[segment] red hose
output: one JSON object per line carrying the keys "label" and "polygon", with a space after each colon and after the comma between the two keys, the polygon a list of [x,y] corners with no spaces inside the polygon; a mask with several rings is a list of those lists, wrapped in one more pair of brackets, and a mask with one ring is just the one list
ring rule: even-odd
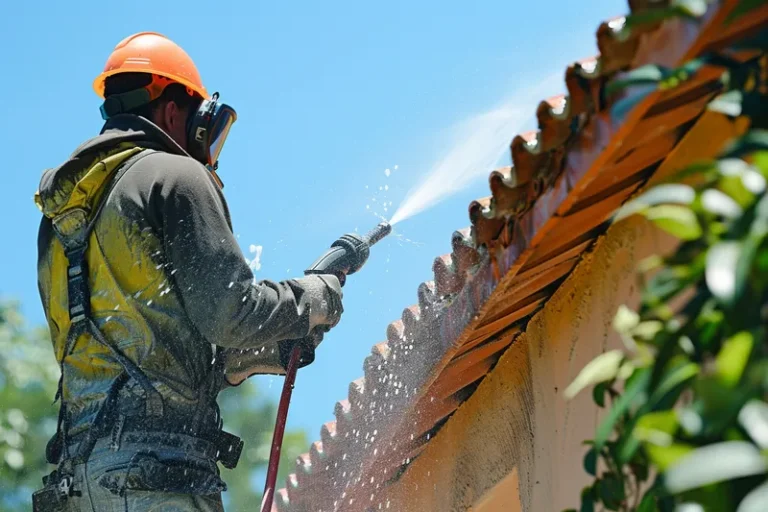
{"label": "red hose", "polygon": [[284,384],[278,407],[276,422],[272,443],[262,503],[261,508],[261,512],[271,512],[274,498],[274,494],[280,459],[280,455],[291,397],[297,373],[301,352],[300,344],[296,344],[292,350],[286,372]]}

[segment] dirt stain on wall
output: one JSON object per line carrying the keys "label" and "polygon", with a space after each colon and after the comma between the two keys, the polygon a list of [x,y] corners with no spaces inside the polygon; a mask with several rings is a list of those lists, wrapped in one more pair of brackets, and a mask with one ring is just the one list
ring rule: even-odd
{"label": "dirt stain on wall", "polygon": [[[612,331],[611,322],[620,304],[635,306],[638,301],[635,268],[645,256],[673,249],[675,242],[642,219],[632,218],[610,228],[531,322],[468,401],[464,403],[397,483],[388,492],[391,509],[402,511],[475,511],[480,503],[493,503],[492,493],[510,493],[504,482],[514,482],[519,499],[518,510],[525,512],[553,511],[578,506],[580,489],[590,481],[581,468],[585,449],[581,441],[592,437],[603,412],[592,403],[591,393],[583,393],[566,403],[562,392],[585,365],[602,351],[622,346],[619,337]],[[482,512],[493,509],[481,504]],[[517,478],[508,478],[516,471]]]}

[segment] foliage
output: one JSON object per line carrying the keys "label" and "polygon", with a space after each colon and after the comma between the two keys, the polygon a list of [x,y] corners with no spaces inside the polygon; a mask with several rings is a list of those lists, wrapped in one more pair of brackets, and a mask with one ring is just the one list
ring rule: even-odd
{"label": "foliage", "polygon": [[[238,467],[233,470],[224,470],[223,475],[229,489],[224,495],[226,509],[235,512],[251,511],[257,509],[261,502],[262,494],[276,416],[276,405],[264,397],[252,381],[247,381],[237,388],[224,391],[219,398],[227,431],[237,434],[244,439],[245,445]],[[306,432],[299,430],[285,432],[282,448],[277,487],[282,487],[289,472],[294,470],[297,457],[307,449],[309,443]]]}
{"label": "foliage", "polygon": [[[750,111],[752,116],[766,118],[768,109],[761,108],[760,102],[764,92],[753,85],[764,78],[760,70],[759,59],[764,57],[764,51],[768,46],[768,31],[760,30],[733,43],[729,50],[736,51],[755,51],[761,54],[745,65],[734,59],[732,53],[708,52],[686,62],[675,69],[655,64],[649,64],[628,71],[613,79],[606,85],[605,94],[609,99],[632,88],[632,92],[614,100],[610,113],[615,121],[621,120],[637,105],[653,93],[675,88],[690,81],[703,67],[712,66],[724,69],[721,80],[728,93],[712,103],[712,108],[732,116],[740,116],[742,107]],[[670,18],[677,17],[687,18],[697,22],[714,0],[672,0],[668,2],[659,2],[660,6],[639,10],[626,18],[616,37],[621,40],[628,38],[633,30],[642,25],[653,25]],[[740,0],[729,13],[727,24],[737,21],[762,5],[762,0]]]}
{"label": "foliage", "polygon": [[15,303],[0,303],[0,510],[11,512],[30,509],[31,492],[40,486],[42,476],[50,469],[45,460],[44,448],[48,440],[55,431],[57,410],[52,404],[59,372],[47,333],[43,329],[26,330]]}
{"label": "foliage", "polygon": [[[31,510],[31,493],[41,486],[41,478],[54,468],[45,462],[44,446],[55,431],[58,406],[52,404],[59,373],[47,331],[40,328],[26,329],[16,303],[0,302],[0,511],[11,512]],[[235,470],[222,469],[222,475],[229,487],[224,496],[227,510],[238,511],[254,510],[260,504],[264,477],[276,412],[274,404],[260,393],[253,382],[247,382],[237,388],[223,392],[219,397],[226,429],[242,436],[245,442],[242,459]],[[284,440],[279,483],[283,481],[298,455],[307,448],[308,442],[304,431],[288,431]]]}
{"label": "foliage", "polygon": [[[589,387],[597,405],[608,409],[593,439],[585,442],[588,448],[582,465],[596,480],[581,492],[581,511],[606,510],[647,512],[660,511],[754,512],[768,510],[768,242],[768,125],[765,114],[768,62],[764,53],[744,63],[711,56],[706,62],[718,62],[726,68],[723,78],[724,92],[708,106],[712,110],[744,121],[751,129],[724,149],[718,159],[693,165],[624,205],[616,215],[616,221],[631,215],[642,215],[682,241],[674,254],[667,257],[655,256],[643,262],[639,271],[643,293],[637,312],[622,306],[615,317],[614,327],[621,335],[627,349],[604,353],[586,366],[565,393],[570,397]],[[645,70],[634,78],[640,81],[663,80],[665,75]],[[699,62],[687,69],[698,69]]]}

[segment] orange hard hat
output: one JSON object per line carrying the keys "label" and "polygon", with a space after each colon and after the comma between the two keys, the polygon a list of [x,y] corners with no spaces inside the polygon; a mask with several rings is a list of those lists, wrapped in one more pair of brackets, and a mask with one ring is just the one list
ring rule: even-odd
{"label": "orange hard hat", "polygon": [[142,32],[130,36],[119,42],[107,60],[104,70],[94,81],[93,88],[100,97],[104,98],[105,86],[105,78],[121,73],[148,73],[167,78],[185,86],[205,99],[209,98],[208,93],[202,83],[198,70],[190,57],[180,46],[161,34],[153,32]]}

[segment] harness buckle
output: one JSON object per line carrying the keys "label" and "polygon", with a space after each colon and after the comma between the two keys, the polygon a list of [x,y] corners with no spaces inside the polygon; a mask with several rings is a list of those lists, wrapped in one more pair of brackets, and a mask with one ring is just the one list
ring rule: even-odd
{"label": "harness buckle", "polygon": [[71,323],[79,323],[86,319],[90,312],[90,295],[88,285],[87,265],[85,256],[87,248],[87,244],[76,244],[64,252],[68,261],[67,274],[69,313]]}

